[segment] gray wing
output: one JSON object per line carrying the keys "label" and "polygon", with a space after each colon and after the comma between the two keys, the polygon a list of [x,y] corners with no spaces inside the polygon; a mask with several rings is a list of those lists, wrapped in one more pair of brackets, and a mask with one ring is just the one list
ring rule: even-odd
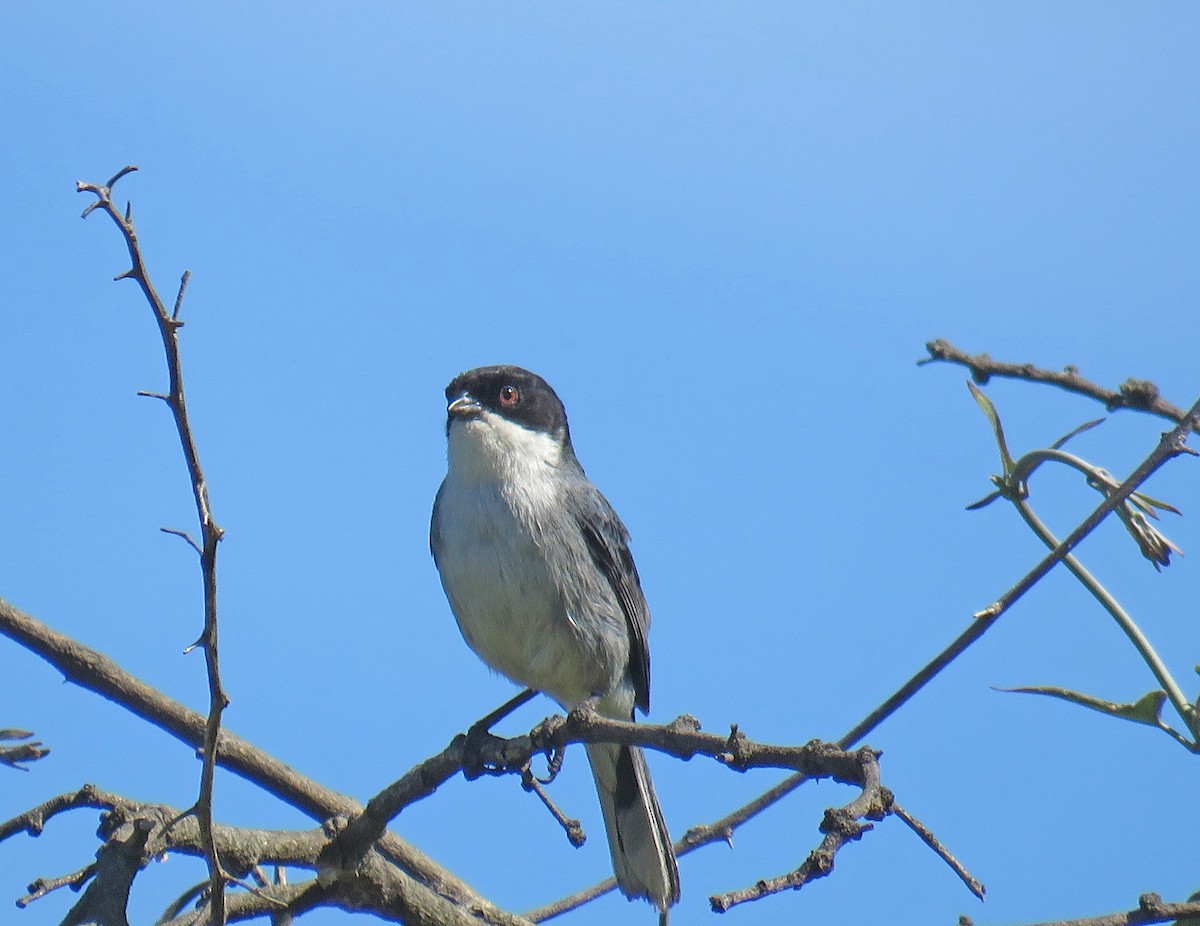
{"label": "gray wing", "polygon": [[441,545],[441,539],[439,523],[439,509],[444,488],[444,482],[438,489],[431,515],[429,543],[431,554],[436,566],[440,569],[438,562],[438,552]]}
{"label": "gray wing", "polygon": [[634,686],[636,706],[644,712],[649,712],[650,660],[647,638],[650,618],[637,570],[628,546],[629,534],[616,513],[600,492],[589,481],[573,514],[586,542],[591,558],[607,580],[617,599],[625,617],[630,639],[630,662],[627,670]]}

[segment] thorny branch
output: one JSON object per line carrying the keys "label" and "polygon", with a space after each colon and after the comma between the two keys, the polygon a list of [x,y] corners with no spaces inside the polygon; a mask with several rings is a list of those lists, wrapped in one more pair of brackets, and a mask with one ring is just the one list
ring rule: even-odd
{"label": "thorny branch", "polygon": [[[167,732],[192,748],[201,748],[206,731],[206,717],[182,705],[127,672],[108,657],[51,628],[0,599],[0,632],[57,668],[67,680],[96,693]],[[362,812],[362,806],[353,799],[325,787],[224,729],[220,730],[216,763],[321,822],[337,817],[351,818]],[[406,897],[413,910],[440,910],[447,917],[457,906],[472,911],[485,922],[502,926],[522,922],[491,904],[457,876],[393,833],[386,833],[376,845],[377,852],[395,866],[398,886],[390,889],[391,895]]]}
{"label": "thorny branch", "polygon": [[[794,889],[831,871],[837,850],[871,828],[869,821],[879,821],[894,810],[891,793],[880,784],[877,753],[866,747],[850,753],[816,741],[802,746],[778,746],[753,742],[735,728],[726,737],[702,733],[693,718],[683,717],[666,726],[613,721],[582,709],[565,717],[549,718],[522,737],[488,740],[482,760],[491,769],[520,773],[535,755],[554,752],[576,743],[616,742],[653,748],[683,759],[705,754],[739,772],[752,768],[785,768],[801,770],[811,778],[828,778],[860,788],[860,795],[842,809],[828,811],[820,828],[825,838],[805,863],[789,874],[713,901],[719,910],[781,890]],[[322,829],[301,832],[245,830],[213,824],[213,839],[231,877],[241,877],[266,861],[319,870],[313,890],[339,888],[330,895],[302,894],[315,904],[343,906],[346,894],[362,893],[357,883],[365,866],[373,872],[373,891],[380,881],[379,865],[386,865],[375,845],[389,819],[462,769],[467,738],[460,735],[442,752],[419,765],[374,798],[362,814],[345,824],[330,820]],[[151,858],[170,850],[199,855],[206,851],[198,827],[171,807],[136,802],[86,785],[77,792],[58,796],[0,825],[0,840],[21,832],[37,833],[55,815],[84,806],[108,809],[102,832],[108,836],[105,851],[117,861],[106,879],[100,877],[111,869],[84,870],[54,881],[51,887],[97,879],[88,892],[88,907],[126,895],[134,874]],[[170,921],[181,925],[192,922],[190,914]],[[279,902],[270,891],[259,891],[268,902]]]}
{"label": "thorny branch", "polygon": [[168,310],[156,291],[145,265],[132,216],[131,203],[127,205],[123,216],[117,209],[110,194],[117,180],[138,169],[131,165],[124,168],[103,185],[77,182],[77,191],[91,193],[97,197],[83,212],[84,219],[97,208],[109,215],[123,236],[132,265],[115,279],[131,278],[138,283],[154,314],[165,352],[169,378],[169,392],[155,397],[163,399],[171,410],[189,474],[201,532],[200,544],[187,538],[193,547],[199,549],[203,588],[204,618],[201,635],[193,646],[201,646],[204,650],[209,693],[209,706],[202,752],[201,780],[195,810],[209,851],[206,856],[210,879],[210,895],[213,899],[213,921],[216,926],[224,926],[226,915],[224,907],[224,884],[226,877],[212,839],[213,811],[213,789],[218,741],[222,714],[229,702],[220,679],[217,610],[217,548],[223,534],[213,515],[208,490],[186,405],[178,332],[184,323],[178,318],[190,272],[184,272],[172,312]]}
{"label": "thorny branch", "polygon": [[[576,709],[566,718],[552,717],[535,727],[528,735],[505,739],[493,736],[479,745],[482,765],[496,773],[522,774],[537,754],[552,755],[572,744],[601,742],[643,746],[686,760],[699,755],[709,756],[739,772],[752,768],[783,768],[803,771],[811,779],[827,778],[864,788],[870,783],[863,765],[876,763],[870,750],[852,753],[815,741],[803,746],[776,746],[749,741],[735,726],[727,737],[702,733],[695,718],[684,716],[666,725],[625,722],[608,719],[588,710]],[[387,823],[413,802],[430,794],[464,768],[468,739],[460,734],[440,753],[422,762],[371,799],[362,814],[350,820],[327,856],[326,865],[341,867],[350,864],[382,834]]]}
{"label": "thorny branch", "polygon": [[873,828],[872,824],[860,821],[880,821],[892,812],[892,795],[880,782],[878,766],[875,753],[864,747],[855,754],[864,759],[862,769],[864,777],[861,794],[843,808],[827,810],[820,829],[824,836],[819,846],[793,871],[775,878],[763,879],[748,887],[712,897],[710,903],[714,912],[725,912],[738,904],[759,899],[784,890],[798,890],[806,884],[832,873],[837,852],[848,843],[860,839],[865,832]]}

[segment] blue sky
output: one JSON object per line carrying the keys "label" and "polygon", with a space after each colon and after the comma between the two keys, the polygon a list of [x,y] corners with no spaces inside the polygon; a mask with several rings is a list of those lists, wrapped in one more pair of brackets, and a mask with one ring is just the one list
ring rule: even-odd
{"label": "blue sky", "polygon": [[[628,524],[653,615],[653,720],[692,712],[710,729],[786,743],[841,736],[1043,554],[1010,509],[964,512],[999,466],[989,432],[957,369],[914,366],[929,338],[1059,369],[1068,363],[1105,385],[1144,376],[1185,407],[1200,393],[1195,356],[1200,204],[1200,13],[1189,3],[486,4],[133,4],[10,4],[0,16],[0,156],[7,193],[0,276],[0,596],[106,653],[179,700],[204,705],[203,660],[180,653],[200,629],[199,577],[187,547],[157,529],[194,525],[185,473],[165,409],[134,394],[165,383],[157,335],[134,284],[110,282],[127,264],[118,234],[73,188],[139,163],[117,190],[132,201],[151,271],[165,293],[191,268],[183,334],[190,406],[221,525],[221,619],[229,727],[325,784],[365,799],[512,693],[459,639],[426,548],[428,512],[444,466],[442,387],[462,368],[514,362],[543,373],[565,400],[579,457]],[[1052,683],[1129,701],[1153,685],[1117,630],[1066,574],[1052,574],[977,646],[872,736],[889,786],[990,888],[982,906],[895,820],[848,849],[827,881],[725,915],[739,922],[1017,923],[1129,909],[1144,890],[1181,900],[1200,886],[1195,869],[1195,759],[1157,732],[990,687]],[[514,781],[453,782],[397,820],[396,829],[511,910],[533,908],[607,875],[608,861],[583,756],[572,756],[555,792],[593,837],[577,852]],[[0,770],[0,818],[88,781],[135,798],[189,804],[199,769],[190,752],[0,640],[0,724],[32,728],[55,750],[27,775]],[[1087,541],[1080,556],[1133,612],[1190,695],[1195,692],[1196,461],[1176,460],[1148,486],[1189,513],[1166,528],[1189,555],[1159,576],[1113,523]],[[824,783],[684,862],[679,926],[710,921],[706,897],[796,867],[815,843],[821,810],[850,796]],[[666,816],[675,834],[722,815],[778,779],[651,757]],[[0,843],[0,905],[92,858],[95,815],[56,819],[41,839]],[[1015,450],[1042,446],[1100,411],[1094,404],[1022,383],[989,386]],[[1153,447],[1163,424],[1124,413],[1076,442],[1076,452],[1123,475]],[[218,778],[217,816],[251,826],[309,825],[238,779]],[[1046,470],[1032,487],[1039,510],[1063,534],[1096,503],[1079,480]],[[132,910],[145,923],[203,869],[176,857],[139,878]],[[651,910],[611,897],[571,917],[574,923],[652,922]],[[58,923],[74,895],[57,894],[4,921]],[[551,710],[542,701],[511,722],[520,731]]]}

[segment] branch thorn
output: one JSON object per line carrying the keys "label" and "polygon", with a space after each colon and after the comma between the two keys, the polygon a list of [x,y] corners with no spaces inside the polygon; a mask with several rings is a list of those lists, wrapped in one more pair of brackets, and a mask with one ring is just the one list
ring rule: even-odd
{"label": "branch thorn", "polygon": [[[172,315],[172,322],[177,321],[186,289],[190,280],[191,270],[185,270],[181,277],[180,284]],[[178,326],[182,326],[183,322],[178,322]]]}

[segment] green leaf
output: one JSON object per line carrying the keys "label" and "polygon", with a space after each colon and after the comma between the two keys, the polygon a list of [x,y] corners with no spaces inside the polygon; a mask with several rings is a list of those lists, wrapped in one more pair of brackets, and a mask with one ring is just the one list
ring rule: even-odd
{"label": "green leaf", "polygon": [[966,506],[966,510],[970,511],[979,510],[985,507],[998,499],[1003,497],[1003,493],[999,491],[993,491],[983,498],[973,503]]}
{"label": "green leaf", "polygon": [[1157,727],[1161,725],[1160,716],[1162,707],[1167,697],[1166,692],[1159,690],[1151,691],[1134,702],[1124,704],[1120,704],[1075,691],[1051,686],[1025,686],[1013,688],[997,688],[997,691],[1038,694],[1058,698],[1108,715],[1135,722]]}
{"label": "green leaf", "polygon": [[1101,418],[1092,420],[1082,424],[1058,439],[1051,445],[1052,449],[1059,449],[1069,441],[1075,437],[1090,430],[1103,423],[1107,418]]}
{"label": "green leaf", "polygon": [[1013,470],[1013,460],[1009,452],[998,413],[990,399],[969,380],[967,384],[973,396],[992,426],[1001,457],[1005,478]]}
{"label": "green leaf", "polygon": [[1139,506],[1157,518],[1157,516],[1151,509],[1156,508],[1160,510],[1168,511],[1177,515],[1182,515],[1181,511],[1173,506],[1139,491],[1132,494],[1131,498],[1135,498]]}

